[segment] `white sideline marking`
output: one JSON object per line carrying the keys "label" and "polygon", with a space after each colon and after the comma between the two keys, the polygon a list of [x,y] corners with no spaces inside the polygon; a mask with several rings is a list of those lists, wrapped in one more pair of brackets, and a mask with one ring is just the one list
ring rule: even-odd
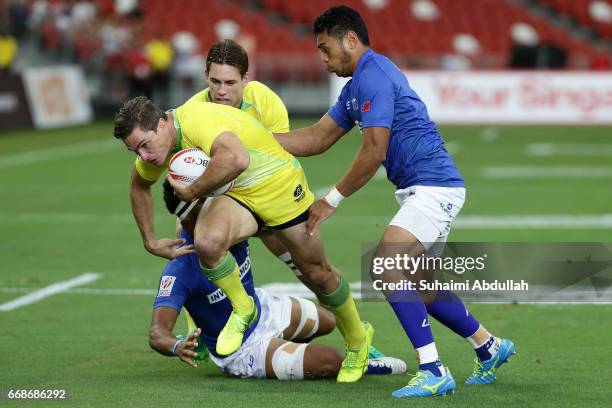
{"label": "white sideline marking", "polygon": [[46,161],[55,160],[86,154],[110,151],[120,149],[122,145],[119,141],[110,138],[105,140],[72,144],[14,154],[4,156],[0,158],[0,168],[13,167]]}
{"label": "white sideline marking", "polygon": [[612,228],[612,214],[604,214],[600,215],[503,215],[489,216],[467,215],[463,216],[459,215],[452,225],[453,228],[462,229],[496,229],[500,228],[507,229],[575,229],[579,228],[600,229],[608,229]]}
{"label": "white sideline marking", "polygon": [[482,130],[480,134],[480,139],[484,142],[490,143],[495,141],[499,138],[500,134],[499,133],[499,129],[495,127],[487,127]]}
{"label": "white sideline marking", "polygon": [[[552,229],[612,229],[612,214],[599,214],[585,215],[563,214],[552,215],[548,214],[533,214],[515,215],[502,214],[498,215],[459,215],[453,223],[453,228],[460,229]],[[74,213],[32,213],[14,214],[0,213],[0,223],[104,223],[133,224],[133,218],[131,214],[109,214],[105,215]],[[387,224],[394,214],[387,215],[367,214],[359,216],[354,216],[338,214],[334,215],[330,222],[344,224],[348,223],[356,225],[373,224]]]}
{"label": "white sideline marking", "polygon": [[65,281],[55,283],[51,285],[34,291],[6,303],[0,305],[0,311],[10,311],[34,303],[43,299],[65,291],[73,287],[92,282],[100,278],[101,275],[96,273],[86,273],[75,278]]}
{"label": "white sideline marking", "polygon": [[528,156],[544,157],[565,155],[566,156],[588,156],[605,157],[612,156],[612,144],[590,143],[532,143],[525,146],[525,151]]}
{"label": "white sideline marking", "polygon": [[76,213],[19,213],[15,214],[5,213],[0,213],[0,223],[3,222],[11,223],[15,222],[22,223],[41,223],[45,222],[52,223],[77,223],[90,222],[113,223],[134,223],[134,219],[132,215],[128,213],[122,214],[98,214]]}
{"label": "white sideline marking", "polygon": [[[64,293],[71,294],[103,295],[120,296],[155,296],[158,290],[140,288],[134,289],[112,288],[75,288],[64,291]],[[280,295],[313,299],[315,298],[314,294],[301,283],[269,283],[260,287],[275,295]],[[548,306],[549,305],[612,305],[611,301],[600,301],[596,302],[586,301],[522,301],[517,302],[513,301],[496,301],[470,302],[470,304],[474,303],[489,304],[512,304],[516,303],[523,304]],[[33,290],[32,288],[16,287],[0,287],[0,293],[16,293],[29,292]],[[361,299],[361,282],[354,282],[349,284],[352,294],[355,299]]]}
{"label": "white sideline marking", "polygon": [[445,145],[445,147],[448,153],[452,155],[458,154],[461,150],[461,145],[457,142],[446,142]]}
{"label": "white sideline marking", "polygon": [[560,178],[612,178],[612,167],[608,166],[490,166],[484,167],[481,171],[481,176],[485,178],[502,179]]}
{"label": "white sideline marking", "polygon": [[[452,224],[452,229],[538,229],[542,230],[553,229],[612,229],[612,214],[588,215],[574,215],[570,214],[550,215],[533,214],[517,215],[493,215],[489,216],[477,215],[462,215],[460,214]],[[376,215],[368,215],[366,214],[359,216],[336,214],[331,219],[334,223],[355,225],[376,224],[381,224],[385,225],[392,219],[393,213],[386,216]]]}

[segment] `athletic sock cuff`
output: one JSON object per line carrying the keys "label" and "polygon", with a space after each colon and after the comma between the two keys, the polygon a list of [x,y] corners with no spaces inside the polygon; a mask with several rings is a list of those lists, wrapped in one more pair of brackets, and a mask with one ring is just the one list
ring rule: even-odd
{"label": "athletic sock cuff", "polygon": [[210,269],[206,268],[200,263],[204,273],[207,278],[213,281],[221,279],[231,274],[236,268],[237,264],[233,256],[228,252],[225,257],[218,266]]}
{"label": "athletic sock cuff", "polygon": [[340,275],[340,282],[338,288],[330,294],[322,294],[318,296],[321,303],[331,308],[337,308],[341,306],[349,299],[350,295],[350,289],[348,284],[344,278]]}

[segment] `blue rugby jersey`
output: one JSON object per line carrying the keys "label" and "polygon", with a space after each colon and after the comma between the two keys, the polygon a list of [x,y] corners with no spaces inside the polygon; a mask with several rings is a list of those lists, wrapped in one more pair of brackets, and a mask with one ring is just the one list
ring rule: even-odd
{"label": "blue rugby jersey", "polygon": [[424,103],[410,87],[407,78],[392,61],[370,49],[361,58],[351,80],[343,88],[337,102],[328,112],[337,125],[348,131],[357,124],[361,129],[371,127],[384,127],[390,129],[390,138],[386,158],[383,164],[387,172],[388,178],[399,190],[414,185],[450,187],[464,187],[464,181],[453,160],[447,151],[434,123],[429,117]]}
{"label": "blue rugby jersey", "polygon": [[[201,338],[210,352],[216,355],[215,350],[217,337],[225,325],[233,309],[224,292],[220,289],[206,277],[200,267],[197,255],[194,253],[182,256],[169,261],[162,273],[158,293],[155,299],[153,308],[170,307],[179,312],[184,305],[197,326],[202,329]],[[253,296],[257,308],[261,310],[260,303],[255,291],[249,254],[249,244],[246,240],[231,247],[230,252],[234,257],[239,266],[242,283],[249,295]],[[259,321],[260,312],[256,322],[246,331],[243,342],[250,336]],[[186,239],[188,244],[193,244],[193,240],[187,233],[183,232],[181,237]]]}

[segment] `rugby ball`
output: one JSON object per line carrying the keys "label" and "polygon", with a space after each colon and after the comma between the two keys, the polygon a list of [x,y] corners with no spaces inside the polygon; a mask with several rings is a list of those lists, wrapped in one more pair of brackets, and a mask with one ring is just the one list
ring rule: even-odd
{"label": "rugby ball", "polygon": [[[169,174],[173,179],[189,185],[196,181],[205,172],[211,158],[199,148],[190,148],[177,152],[171,159],[168,168]],[[234,181],[232,181],[217,189],[207,196],[216,196],[221,195],[230,190],[234,186]]]}

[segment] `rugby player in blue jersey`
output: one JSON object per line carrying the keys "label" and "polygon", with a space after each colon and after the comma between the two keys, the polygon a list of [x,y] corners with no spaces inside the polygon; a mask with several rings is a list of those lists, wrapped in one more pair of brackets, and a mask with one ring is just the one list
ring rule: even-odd
{"label": "rugby player in blue jersey", "polygon": [[[320,223],[332,215],[342,200],[363,187],[383,164],[388,178],[396,187],[395,197],[400,207],[383,234],[375,256],[392,257],[396,255],[421,256],[439,256],[448,236],[452,222],[464,204],[465,196],[464,181],[420,98],[410,87],[405,76],[392,61],[370,49],[367,28],[361,16],[354,10],[344,6],[329,8],[314,21],[313,29],[321,56],[329,71],[341,77],[352,77],[342,90],[337,102],[315,125],[276,136],[284,148],[295,156],[311,156],[323,153],[357,124],[361,130],[363,141],[350,169],[325,197],[314,203],[310,210],[307,233],[312,234]],[[495,381],[497,369],[515,352],[511,340],[494,337],[471,315],[456,294],[448,291],[421,294],[416,291],[398,291],[385,291],[385,295],[417,353],[420,369],[407,386],[392,393],[396,397],[422,397],[452,393],[457,386],[448,369],[440,362],[428,318],[428,313],[469,342],[477,353],[473,374],[466,380],[466,384],[485,384]],[[387,270],[382,276],[384,282],[391,283],[406,279],[404,270]],[[418,271],[417,276],[427,271]]]}
{"label": "rugby player in blue jersey", "polygon": [[[164,355],[174,355],[193,367],[210,356],[215,365],[229,375],[247,378],[309,379],[336,378],[344,358],[335,348],[325,345],[307,343],[310,339],[330,333],[336,325],[334,314],[306,299],[286,296],[275,296],[262,289],[254,287],[248,241],[243,241],[229,248],[238,263],[242,282],[247,293],[252,296],[259,311],[259,318],[245,333],[242,345],[236,352],[226,357],[218,356],[215,352],[217,338],[232,311],[232,305],[224,293],[201,272],[197,255],[192,253],[171,260],[162,273],[150,328],[149,342],[152,348]],[[177,215],[181,221],[180,237],[185,239],[187,245],[194,243],[191,237],[197,216],[203,204],[197,200],[191,203],[181,202],[174,194],[168,182],[164,186],[164,200],[169,211]],[[398,359],[382,356],[372,347],[366,374],[400,374],[406,371],[406,364]],[[179,312],[184,305],[196,325],[195,330],[186,336],[175,337],[173,331]]]}

